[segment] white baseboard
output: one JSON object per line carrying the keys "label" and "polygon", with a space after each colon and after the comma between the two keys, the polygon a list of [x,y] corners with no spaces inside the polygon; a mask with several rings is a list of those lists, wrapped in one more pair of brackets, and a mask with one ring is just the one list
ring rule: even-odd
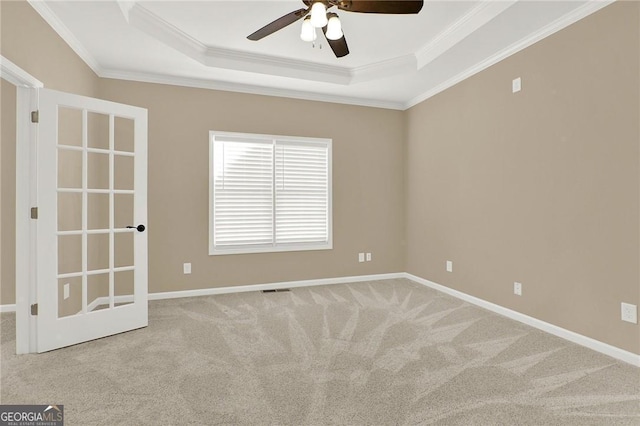
{"label": "white baseboard", "polygon": [[0,313],[9,312],[15,312],[16,310],[16,305],[14,304],[7,304],[3,305],[0,305]]}
{"label": "white baseboard", "polygon": [[607,355],[635,366],[640,367],[640,355],[616,347],[594,339],[571,331],[521,313],[450,288],[405,272],[404,277],[415,282],[481,307],[501,315],[528,325],[577,344]]}
{"label": "white baseboard", "polygon": [[370,281],[401,278],[406,278],[406,273],[389,273],[387,274],[365,275],[359,276],[343,277],[282,282],[262,284],[238,286],[189,290],[169,292],[153,293],[149,293],[148,300],[156,300],[213,295],[246,292],[290,288],[326,285]]}

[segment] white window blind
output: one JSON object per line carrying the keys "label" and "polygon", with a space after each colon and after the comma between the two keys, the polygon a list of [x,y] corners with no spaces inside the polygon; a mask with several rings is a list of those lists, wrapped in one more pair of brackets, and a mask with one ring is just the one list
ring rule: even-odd
{"label": "white window blind", "polygon": [[214,144],[214,243],[216,247],[269,244],[273,243],[273,213],[273,150],[271,144],[250,142],[246,141],[242,142],[227,140]]}
{"label": "white window blind", "polygon": [[330,249],[332,244],[331,227],[331,140],[211,132],[211,195],[210,254],[223,254],[280,251]]}
{"label": "white window blind", "polygon": [[276,199],[275,211],[276,243],[320,243],[328,241],[328,192],[327,147],[314,144],[299,145],[292,143],[276,143],[275,150],[275,159],[276,183],[275,187]]}

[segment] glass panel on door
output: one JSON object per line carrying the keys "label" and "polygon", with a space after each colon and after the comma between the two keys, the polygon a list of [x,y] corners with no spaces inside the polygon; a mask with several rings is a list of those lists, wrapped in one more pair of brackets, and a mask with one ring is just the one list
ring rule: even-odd
{"label": "glass panel on door", "polygon": [[80,148],[83,144],[83,117],[82,110],[60,106],[58,108],[58,133],[57,137],[58,145],[76,147]]}
{"label": "glass panel on door", "polygon": [[63,188],[82,189],[83,154],[82,151],[72,149],[71,147],[63,146],[58,147],[58,153],[57,157],[58,161],[58,188]]}
{"label": "glass panel on door", "polygon": [[109,287],[109,273],[90,275],[87,278],[87,308],[88,312],[93,312],[110,308],[110,300],[109,296],[110,292]]}
{"label": "glass panel on door", "polygon": [[74,277],[60,278],[58,280],[58,317],[61,318],[79,314],[82,313],[82,276],[72,276]]}
{"label": "glass panel on door", "polygon": [[120,117],[115,117],[114,128],[115,150],[120,151],[133,153],[135,148],[134,141],[134,120]]}
{"label": "glass panel on door", "polygon": [[123,270],[119,272],[115,272],[114,282],[115,304],[116,307],[123,306],[133,303],[134,285],[134,271],[132,268],[128,270]]}
{"label": "glass panel on door", "polygon": [[107,150],[110,150],[109,141],[110,136],[109,133],[109,115],[92,112],[88,112],[87,116],[88,132],[88,148]]}
{"label": "glass panel on door", "polygon": [[114,158],[115,180],[115,189],[120,190],[134,190],[134,156],[119,155],[115,155]]}

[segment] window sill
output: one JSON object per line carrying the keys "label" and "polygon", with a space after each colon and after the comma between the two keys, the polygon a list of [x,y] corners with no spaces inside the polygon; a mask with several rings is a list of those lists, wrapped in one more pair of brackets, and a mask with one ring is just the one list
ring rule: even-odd
{"label": "window sill", "polygon": [[298,245],[265,246],[241,247],[218,249],[210,247],[209,251],[209,255],[213,256],[226,255],[248,254],[267,253],[289,252],[304,251],[310,251],[329,250],[333,249],[331,241],[330,243],[320,244]]}

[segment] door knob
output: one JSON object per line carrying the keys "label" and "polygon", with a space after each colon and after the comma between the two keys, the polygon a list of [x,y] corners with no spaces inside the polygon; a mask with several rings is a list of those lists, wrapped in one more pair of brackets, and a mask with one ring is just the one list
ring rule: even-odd
{"label": "door knob", "polygon": [[136,227],[137,226],[126,226],[126,228],[131,229],[135,229],[139,232],[144,232],[146,228],[145,227],[145,226],[141,224]]}

